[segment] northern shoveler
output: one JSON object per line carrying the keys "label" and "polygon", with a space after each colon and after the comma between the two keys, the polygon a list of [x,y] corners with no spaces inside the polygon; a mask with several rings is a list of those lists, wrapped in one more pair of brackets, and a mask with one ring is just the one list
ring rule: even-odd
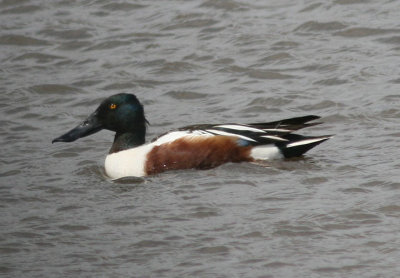
{"label": "northern shoveler", "polygon": [[313,137],[293,134],[293,131],[318,124],[308,122],[321,118],[317,116],[311,115],[263,123],[239,124],[203,124],[184,127],[159,136],[150,143],[145,144],[145,138],[147,122],[144,113],[143,106],[134,94],[116,94],[104,100],[96,110],[89,117],[76,127],[63,135],[53,140],[52,142],[71,142],[99,131],[104,128],[116,132],[114,141],[105,161],[105,173],[113,179],[131,176],[139,177],[171,170],[195,168],[200,169],[209,169],[228,162],[236,162],[266,160],[277,158],[289,158],[303,155],[307,151],[331,137],[330,135]]}

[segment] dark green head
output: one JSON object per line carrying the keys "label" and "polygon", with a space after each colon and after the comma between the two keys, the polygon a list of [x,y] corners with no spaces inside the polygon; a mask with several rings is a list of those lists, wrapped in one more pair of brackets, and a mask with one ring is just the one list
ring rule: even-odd
{"label": "dark green head", "polygon": [[120,133],[135,131],[139,127],[146,127],[146,120],[144,114],[144,110],[142,105],[134,94],[117,94],[110,97],[104,100],[96,110],[95,113],[97,113],[99,120],[102,122],[103,128]]}
{"label": "dark green head", "polygon": [[146,121],[143,107],[135,95],[122,93],[111,96],[103,101],[97,109],[84,121],[76,127],[63,135],[53,140],[52,142],[71,142],[83,137],[90,135],[99,131],[102,129],[107,129],[116,132],[116,139],[121,136],[133,142],[129,142],[129,145],[138,145],[143,144],[146,130]]}

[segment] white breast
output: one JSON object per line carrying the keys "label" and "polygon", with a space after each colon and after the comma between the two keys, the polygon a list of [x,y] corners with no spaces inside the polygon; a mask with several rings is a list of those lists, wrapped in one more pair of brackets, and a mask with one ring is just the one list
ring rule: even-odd
{"label": "white breast", "polygon": [[108,176],[113,179],[116,179],[130,176],[141,177],[146,175],[145,170],[145,164],[147,155],[154,146],[152,143],[123,151],[107,155],[105,162],[105,171]]}

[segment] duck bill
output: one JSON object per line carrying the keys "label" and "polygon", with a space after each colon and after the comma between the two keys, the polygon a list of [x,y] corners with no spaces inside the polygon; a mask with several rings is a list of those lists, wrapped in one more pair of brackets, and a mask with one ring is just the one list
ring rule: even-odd
{"label": "duck bill", "polygon": [[97,114],[97,112],[95,112],[92,114],[84,121],[76,127],[64,134],[59,137],[55,138],[52,142],[52,143],[59,142],[72,142],[80,138],[88,136],[97,132],[103,129],[102,125],[99,120]]}

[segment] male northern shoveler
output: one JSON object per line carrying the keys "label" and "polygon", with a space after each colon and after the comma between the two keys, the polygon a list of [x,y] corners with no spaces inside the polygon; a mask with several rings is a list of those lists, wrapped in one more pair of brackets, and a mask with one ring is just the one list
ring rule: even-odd
{"label": "male northern shoveler", "polygon": [[278,158],[287,158],[299,156],[332,136],[324,136],[312,137],[293,134],[293,131],[318,124],[309,122],[321,117],[312,115],[264,123],[238,124],[205,124],[189,126],[162,135],[155,139],[151,143],[145,144],[146,122],[143,107],[134,94],[118,94],[105,99],[95,111],[88,118],[75,128],[55,139],[51,142],[71,142],[104,129],[116,132],[113,144],[105,161],[105,170],[107,175],[113,179],[130,176],[135,176],[139,177],[171,170],[195,168],[200,169],[209,169],[228,162],[235,162],[263,160]]}

